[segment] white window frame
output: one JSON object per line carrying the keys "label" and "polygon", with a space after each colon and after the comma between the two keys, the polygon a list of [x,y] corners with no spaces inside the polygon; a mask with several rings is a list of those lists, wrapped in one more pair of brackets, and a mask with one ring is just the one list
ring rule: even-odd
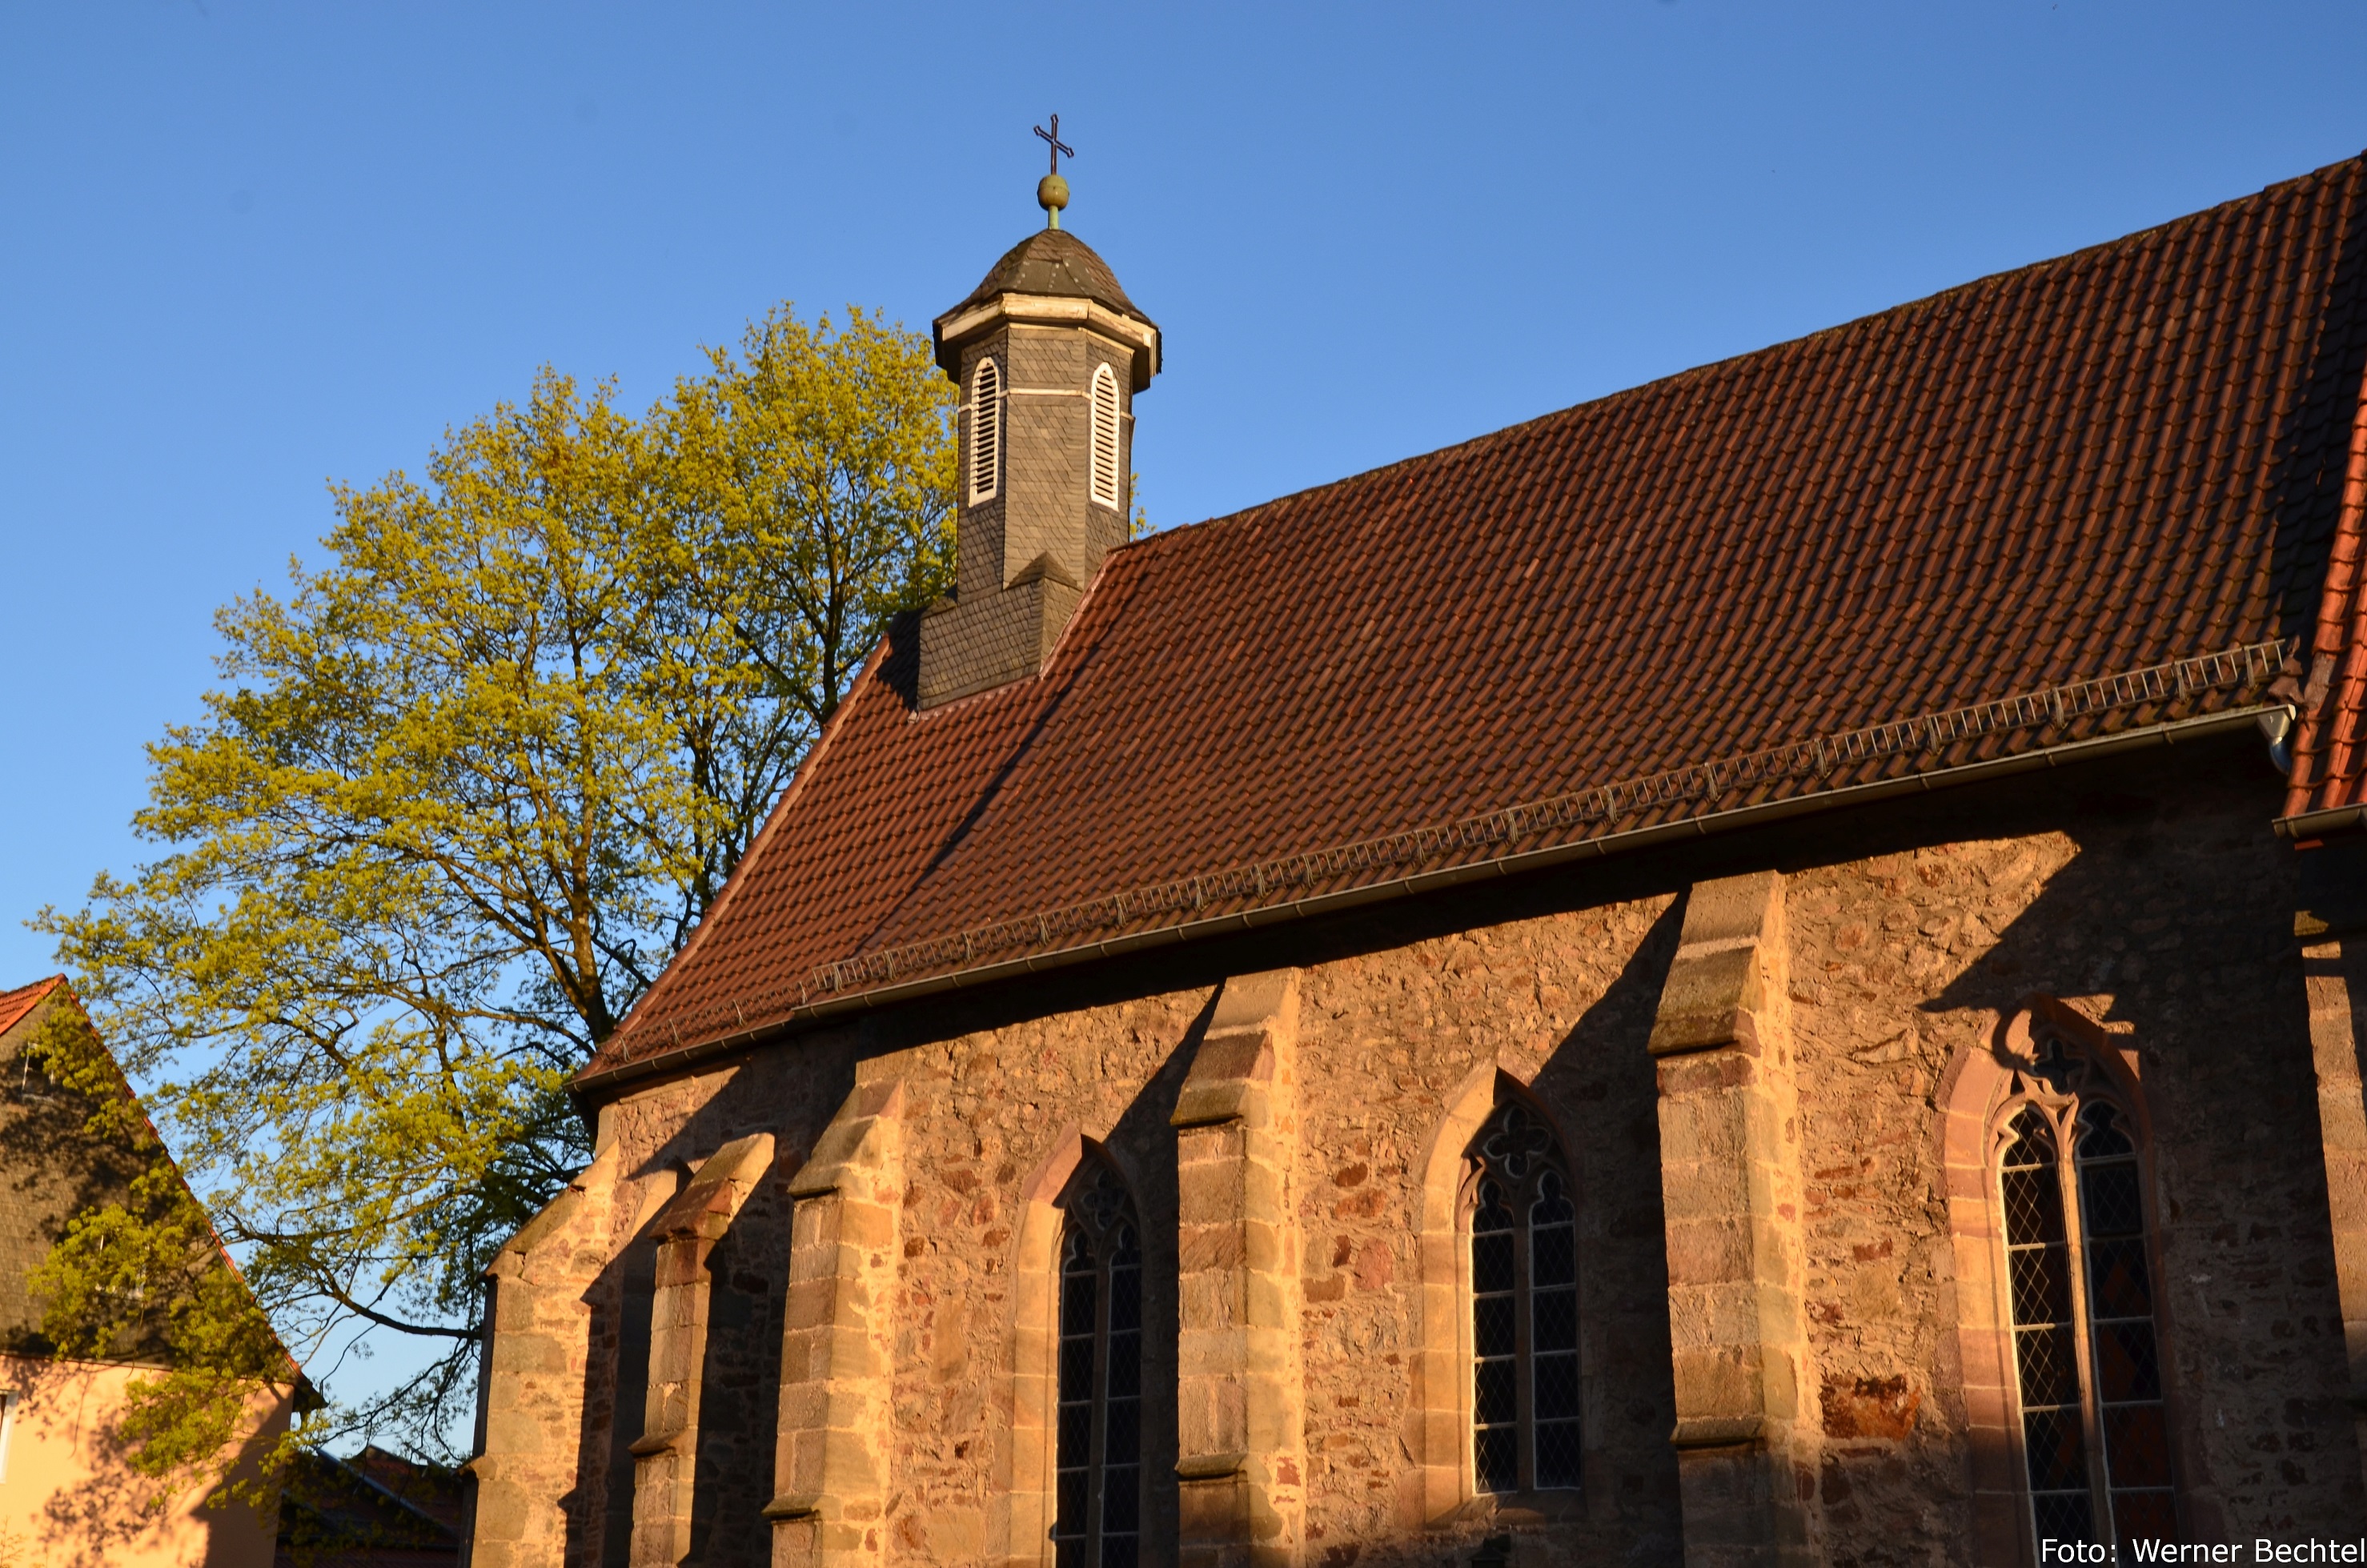
{"label": "white window frame", "polygon": [[1106,362],[1096,366],[1092,378],[1090,401],[1091,497],[1098,505],[1123,512],[1121,401],[1114,372]]}
{"label": "white window frame", "polygon": [[996,360],[991,356],[982,357],[973,368],[969,401],[968,500],[973,506],[991,501],[998,493],[1003,440],[1003,388],[1002,372]]}
{"label": "white window frame", "polygon": [[7,1480],[7,1468],[15,1419],[23,1395],[17,1390],[0,1390],[0,1484]]}

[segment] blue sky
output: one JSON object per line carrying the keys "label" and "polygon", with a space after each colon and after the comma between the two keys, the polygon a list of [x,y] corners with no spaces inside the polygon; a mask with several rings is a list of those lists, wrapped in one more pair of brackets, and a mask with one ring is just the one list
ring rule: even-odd
{"label": "blue sky", "polygon": [[617,382],[639,406],[773,303],[872,305],[921,328],[1037,223],[1036,124],[1056,109],[1076,151],[1069,220],[1167,332],[1169,369],[1141,404],[1137,458],[1153,522],[1180,525],[2174,217],[2367,148],[2367,8],[2352,4],[1744,4],[1704,0],[1519,6],[642,6],[122,0],[0,8],[0,660],[1,985],[51,972],[49,945],[20,921],[141,856],[125,825],[144,790],[143,742],[199,711],[218,604],[284,576],[329,525],[324,483],[417,469],[444,428],[524,393],[538,364]]}
{"label": "blue sky", "polygon": [[1056,108],[1077,152],[1070,220],[1168,332],[1171,367],[1143,401],[1138,458],[1154,522],[1185,524],[2155,222],[2357,152],[2367,144],[2367,6],[1992,0],[1977,5],[1748,6],[1711,0],[1510,6],[633,6],[125,0],[0,11],[0,570],[7,583],[0,729],[16,742],[0,779],[0,984],[50,971],[49,945],[19,922],[141,854],[125,826],[145,786],[142,743],[192,715],[211,674],[213,608],[284,573],[328,525],[323,483],[417,468],[444,428],[524,392],[538,364],[617,380],[638,406],[773,302],[873,304],[917,327],[964,294],[1000,251],[1036,226],[1036,124]]}

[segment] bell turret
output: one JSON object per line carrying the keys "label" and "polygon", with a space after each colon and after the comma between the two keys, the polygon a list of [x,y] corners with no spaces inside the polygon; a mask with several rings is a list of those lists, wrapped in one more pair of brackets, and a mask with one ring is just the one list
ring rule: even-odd
{"label": "bell turret", "polygon": [[929,609],[922,622],[919,702],[923,708],[1039,674],[1105,553],[1127,538],[1130,504],[1132,400],[1160,369],[1161,335],[1092,249],[1056,223],[1069,189],[1057,174],[1041,182],[1037,197],[1052,221],[1002,257],[969,296],[934,322],[937,361],[961,389],[957,418],[960,468],[955,593]]}

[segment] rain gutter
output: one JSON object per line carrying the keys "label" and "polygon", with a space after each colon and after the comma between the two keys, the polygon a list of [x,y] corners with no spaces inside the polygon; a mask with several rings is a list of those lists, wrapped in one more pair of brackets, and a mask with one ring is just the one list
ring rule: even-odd
{"label": "rain gutter", "polygon": [[2309,847],[2310,842],[2350,829],[2367,827],[2367,804],[2353,804],[2276,819],[2272,828],[2281,836],[2298,841],[2300,847]]}

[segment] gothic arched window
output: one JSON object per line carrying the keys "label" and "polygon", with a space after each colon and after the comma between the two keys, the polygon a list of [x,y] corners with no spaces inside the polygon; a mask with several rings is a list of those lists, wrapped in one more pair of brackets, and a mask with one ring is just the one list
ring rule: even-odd
{"label": "gothic arched window", "polygon": [[1501,1104],[1467,1148],[1473,1376],[1473,1473],[1477,1491],[1503,1494],[1578,1487],[1581,1452],[1575,1210],[1567,1167],[1557,1141],[1540,1116],[1518,1101]]}
{"label": "gothic arched window", "polygon": [[970,503],[977,504],[991,499],[997,493],[1002,417],[1002,387],[998,363],[989,356],[979,361],[973,375],[969,403],[968,491]]}
{"label": "gothic arched window", "polygon": [[1142,1514],[1142,1242],[1135,1206],[1120,1177],[1104,1161],[1090,1159],[1079,1168],[1061,1203],[1055,1519],[1052,1530],[1058,1568],[1133,1568],[1138,1558]]}
{"label": "gothic arched window", "polygon": [[1996,1141],[2015,1371],[2033,1525],[2036,1539],[2118,1544],[2127,1561],[2134,1541],[2177,1539],[2169,1428],[2155,1313],[2147,1216],[2135,1120],[2083,1057],[2044,1037],[2034,1065],[2017,1075],[2016,1092],[2001,1110]]}
{"label": "gothic arched window", "polygon": [[1096,366],[1091,382],[1091,487],[1093,502],[1114,510],[1122,510],[1123,490],[1121,476],[1120,401],[1116,378],[1108,365]]}

